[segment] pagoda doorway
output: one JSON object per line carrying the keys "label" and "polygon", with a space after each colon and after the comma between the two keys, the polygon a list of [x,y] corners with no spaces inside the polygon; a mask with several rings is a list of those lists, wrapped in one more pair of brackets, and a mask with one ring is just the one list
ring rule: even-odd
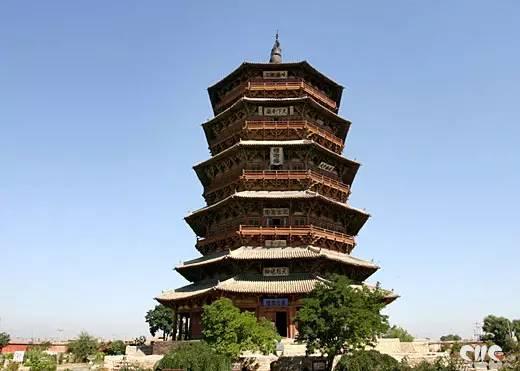
{"label": "pagoda doorway", "polygon": [[275,313],[275,326],[279,335],[282,337],[286,338],[288,335],[288,330],[287,311],[281,311]]}

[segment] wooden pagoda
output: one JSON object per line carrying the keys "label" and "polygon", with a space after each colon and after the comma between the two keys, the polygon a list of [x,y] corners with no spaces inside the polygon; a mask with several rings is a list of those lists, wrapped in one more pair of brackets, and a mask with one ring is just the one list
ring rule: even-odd
{"label": "wooden pagoda", "polygon": [[[343,88],[305,62],[283,63],[277,34],[269,63],[244,63],[226,77],[208,89],[215,117],[202,125],[212,157],[193,167],[203,186],[207,206],[188,215],[185,219],[197,236],[196,248],[202,256],[179,265],[176,270],[193,284],[175,290],[162,292],[155,300],[176,310],[176,340],[195,339],[201,336],[201,315],[203,305],[221,297],[228,297],[240,308],[272,320],[282,337],[295,337],[297,330],[294,319],[302,297],[332,273],[347,275],[356,285],[360,285],[379,268],[374,263],[353,257],[351,253],[355,246],[355,237],[369,217],[366,212],[349,206],[347,202],[352,184],[360,164],[341,156],[351,122],[337,115]],[[398,296],[385,291],[388,303]]]}

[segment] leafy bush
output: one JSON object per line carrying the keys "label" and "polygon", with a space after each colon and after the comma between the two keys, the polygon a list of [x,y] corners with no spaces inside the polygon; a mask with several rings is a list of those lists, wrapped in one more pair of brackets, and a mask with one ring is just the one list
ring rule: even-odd
{"label": "leafy bush", "polygon": [[97,352],[92,356],[94,356],[93,363],[100,364],[104,363],[105,353],[101,352]]}
{"label": "leafy bush", "polygon": [[20,365],[18,364],[20,363],[13,362],[9,362],[4,368],[3,370],[8,371],[18,371]]}
{"label": "leafy bush", "polygon": [[203,340],[220,354],[224,354],[229,358],[234,360],[244,351],[259,351],[265,354],[274,353],[276,349],[276,343],[281,339],[271,322],[264,319],[257,321],[255,314],[248,312],[240,312],[240,309],[233,305],[232,301],[226,298],[222,298],[213,302],[211,305],[205,305],[202,317],[203,327]]}
{"label": "leafy bush", "polygon": [[122,364],[120,368],[117,370],[122,371],[147,371],[146,369],[142,367],[137,363],[127,363],[129,362]]}
{"label": "leafy bush", "polygon": [[126,344],[121,340],[115,340],[105,345],[102,350],[105,354],[110,355],[124,355],[126,350]]}
{"label": "leafy bush", "polygon": [[400,371],[400,365],[395,359],[388,355],[379,352],[375,350],[370,350],[368,351],[356,351],[351,354],[342,356],[335,369],[335,370],[340,371]]}
{"label": "leafy bush", "polygon": [[171,351],[164,356],[158,363],[155,368],[156,370],[173,369],[177,368],[184,369],[187,371],[229,371],[231,368],[231,359],[224,355],[218,354],[207,344],[203,342],[198,342],[192,343],[183,344],[178,348]]}
{"label": "leafy bush", "polygon": [[401,327],[395,326],[394,324],[383,336],[383,338],[397,338],[402,342],[411,342],[415,339],[414,338],[408,331]]}
{"label": "leafy bush", "polygon": [[29,367],[30,371],[55,371],[57,368],[57,364],[56,357],[52,355],[46,353],[38,347],[34,348],[30,349],[25,353],[25,357],[24,365]]}
{"label": "leafy bush", "polygon": [[459,353],[461,349],[462,345],[463,344],[457,341],[456,341],[449,343],[445,343],[441,345],[441,351],[449,353],[451,357],[459,357]]}
{"label": "leafy bush", "polygon": [[0,349],[9,343],[10,339],[10,335],[9,334],[4,332],[0,332]]}
{"label": "leafy bush", "polygon": [[88,356],[92,355],[96,355],[98,351],[98,343],[97,339],[96,339],[85,332],[81,332],[78,339],[74,340],[69,343],[68,350],[73,354],[75,362],[86,362]]}
{"label": "leafy bush", "polygon": [[452,359],[439,359],[432,363],[424,361],[417,365],[411,367],[406,361],[406,360],[400,363],[390,356],[373,350],[365,351],[364,350],[354,352],[351,354],[342,356],[335,369],[337,371],[419,371],[457,371],[461,370],[462,364],[460,360]]}
{"label": "leafy bush", "polygon": [[462,366],[463,366],[462,361],[454,359],[437,359],[435,362],[431,363],[424,361],[414,367],[410,366],[404,361],[401,365],[400,371],[459,371],[463,369]]}
{"label": "leafy bush", "polygon": [[442,341],[460,341],[461,339],[461,337],[459,335],[455,334],[448,334],[450,335],[441,336],[440,339]]}

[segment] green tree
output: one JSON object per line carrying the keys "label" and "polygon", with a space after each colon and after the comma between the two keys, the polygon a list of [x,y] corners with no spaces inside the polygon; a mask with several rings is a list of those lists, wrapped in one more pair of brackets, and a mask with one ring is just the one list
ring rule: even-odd
{"label": "green tree", "polygon": [[160,360],[155,369],[156,371],[160,371],[166,369],[182,369],[192,371],[229,371],[231,368],[231,362],[229,358],[223,354],[219,354],[206,343],[204,342],[199,342],[195,343],[186,343],[169,352]]}
{"label": "green tree", "polygon": [[450,359],[443,358],[439,358],[432,363],[428,361],[423,361],[411,367],[406,361],[402,361],[399,370],[402,371],[459,371],[465,369],[464,364],[461,359],[448,358]]}
{"label": "green tree", "polygon": [[126,350],[126,344],[121,340],[116,340],[111,342],[110,342],[106,347],[104,351],[107,355],[124,355]]}
{"label": "green tree", "polygon": [[512,328],[513,334],[516,339],[517,342],[520,342],[520,320],[513,320],[512,323]]}
{"label": "green tree", "polygon": [[10,339],[10,335],[8,333],[4,332],[0,332],[0,349],[1,349],[9,343]]}
{"label": "green tree", "polygon": [[281,339],[271,322],[264,319],[257,320],[255,314],[248,312],[242,312],[234,305],[230,299],[223,298],[213,302],[211,305],[204,306],[204,311],[202,317],[203,329],[203,338],[217,353],[222,354],[233,360],[237,358],[244,351],[259,351],[265,354],[274,353],[276,349],[276,343]]}
{"label": "green tree", "polygon": [[[493,315],[489,315],[484,318],[483,328],[482,328],[485,333],[482,337],[482,340],[487,341],[491,341],[498,345],[502,348],[505,353],[511,350],[515,347],[515,342],[513,336],[513,322],[508,319],[504,317],[498,317]],[[514,321],[516,325],[519,322]]]}
{"label": "green tree", "polygon": [[86,332],[81,332],[78,337],[78,339],[70,341],[68,347],[70,353],[72,353],[76,362],[85,362],[88,360],[88,356],[94,356],[98,351],[98,347],[99,345],[97,339],[90,335]]}
{"label": "green tree", "polygon": [[386,354],[382,354],[376,350],[360,351],[356,351],[351,354],[342,356],[335,369],[337,371],[400,371],[401,369],[398,361],[392,357]]}
{"label": "green tree", "polygon": [[364,349],[368,345],[374,345],[377,336],[385,332],[388,328],[388,317],[379,313],[384,307],[383,293],[379,289],[371,290],[366,287],[352,287],[350,282],[345,276],[333,275],[328,283],[318,284],[312,292],[305,298],[296,318],[298,324],[299,332],[297,340],[307,344],[307,352],[311,353],[317,350],[327,356],[329,371],[332,367],[332,362],[335,356],[345,352]]}
{"label": "green tree", "polygon": [[414,338],[408,331],[401,327],[395,325],[391,327],[390,327],[386,333],[381,337],[386,338],[398,338],[402,342],[411,342],[415,339]]}
{"label": "green tree", "polygon": [[165,341],[173,334],[174,326],[174,315],[175,315],[173,310],[161,304],[159,304],[152,309],[147,312],[145,319],[149,326],[149,331],[153,337],[157,332],[162,331],[162,337]]}
{"label": "green tree", "polygon": [[47,353],[39,347],[37,346],[35,347],[30,347],[25,354],[24,359],[24,365],[29,367],[30,371],[55,371],[57,368],[57,364],[56,357]]}
{"label": "green tree", "polygon": [[440,339],[442,341],[460,341],[461,339],[462,338],[458,335],[454,334],[447,334],[449,335],[441,336]]}

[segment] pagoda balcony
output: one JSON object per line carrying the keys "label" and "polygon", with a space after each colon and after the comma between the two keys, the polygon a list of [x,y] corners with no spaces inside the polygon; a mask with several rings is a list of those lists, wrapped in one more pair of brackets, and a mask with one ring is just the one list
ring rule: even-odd
{"label": "pagoda balcony", "polygon": [[266,120],[247,120],[231,126],[220,134],[224,138],[210,144],[210,150],[213,156],[236,143],[241,139],[256,140],[281,140],[304,139],[310,139],[339,154],[344,150],[344,141],[333,133],[308,120],[286,120],[282,121]]}
{"label": "pagoda balcony", "polygon": [[242,175],[232,181],[215,185],[205,191],[204,196],[208,204],[212,204],[229,196],[237,191],[248,190],[310,190],[340,202],[346,202],[350,194],[350,186],[329,176],[324,175],[314,170],[242,170]]}
{"label": "pagoda balcony", "polygon": [[258,244],[262,245],[264,240],[269,239],[275,239],[286,240],[288,245],[314,245],[323,247],[345,253],[350,253],[353,249],[355,245],[355,241],[354,236],[350,235],[330,229],[320,227],[313,224],[298,226],[267,226],[245,225],[241,224],[225,228],[219,228],[219,232],[206,238],[197,238],[196,248],[203,254],[216,250],[224,250],[232,248],[236,248],[242,245],[249,245]]}
{"label": "pagoda balcony", "polygon": [[337,112],[338,108],[337,103],[323,92],[309,84],[304,79],[295,78],[283,81],[255,80],[251,80],[237,86],[232,89],[223,96],[219,102],[215,104],[214,108],[215,112],[221,112],[242,96],[247,95],[248,92],[270,92],[268,93],[277,92],[285,93],[288,92],[299,92],[308,94],[334,112]]}
{"label": "pagoda balcony", "polygon": [[323,238],[349,244],[354,244],[354,239],[352,236],[339,232],[311,225],[303,226],[254,226],[240,225],[239,232],[242,237],[255,236],[262,236],[287,237],[289,238],[299,236],[314,235]]}
{"label": "pagoda balcony", "polygon": [[241,178],[243,181],[264,180],[305,180],[309,179],[316,183],[322,184],[328,187],[333,188],[347,195],[350,193],[350,186],[332,178],[319,173],[313,170],[244,170]]}

